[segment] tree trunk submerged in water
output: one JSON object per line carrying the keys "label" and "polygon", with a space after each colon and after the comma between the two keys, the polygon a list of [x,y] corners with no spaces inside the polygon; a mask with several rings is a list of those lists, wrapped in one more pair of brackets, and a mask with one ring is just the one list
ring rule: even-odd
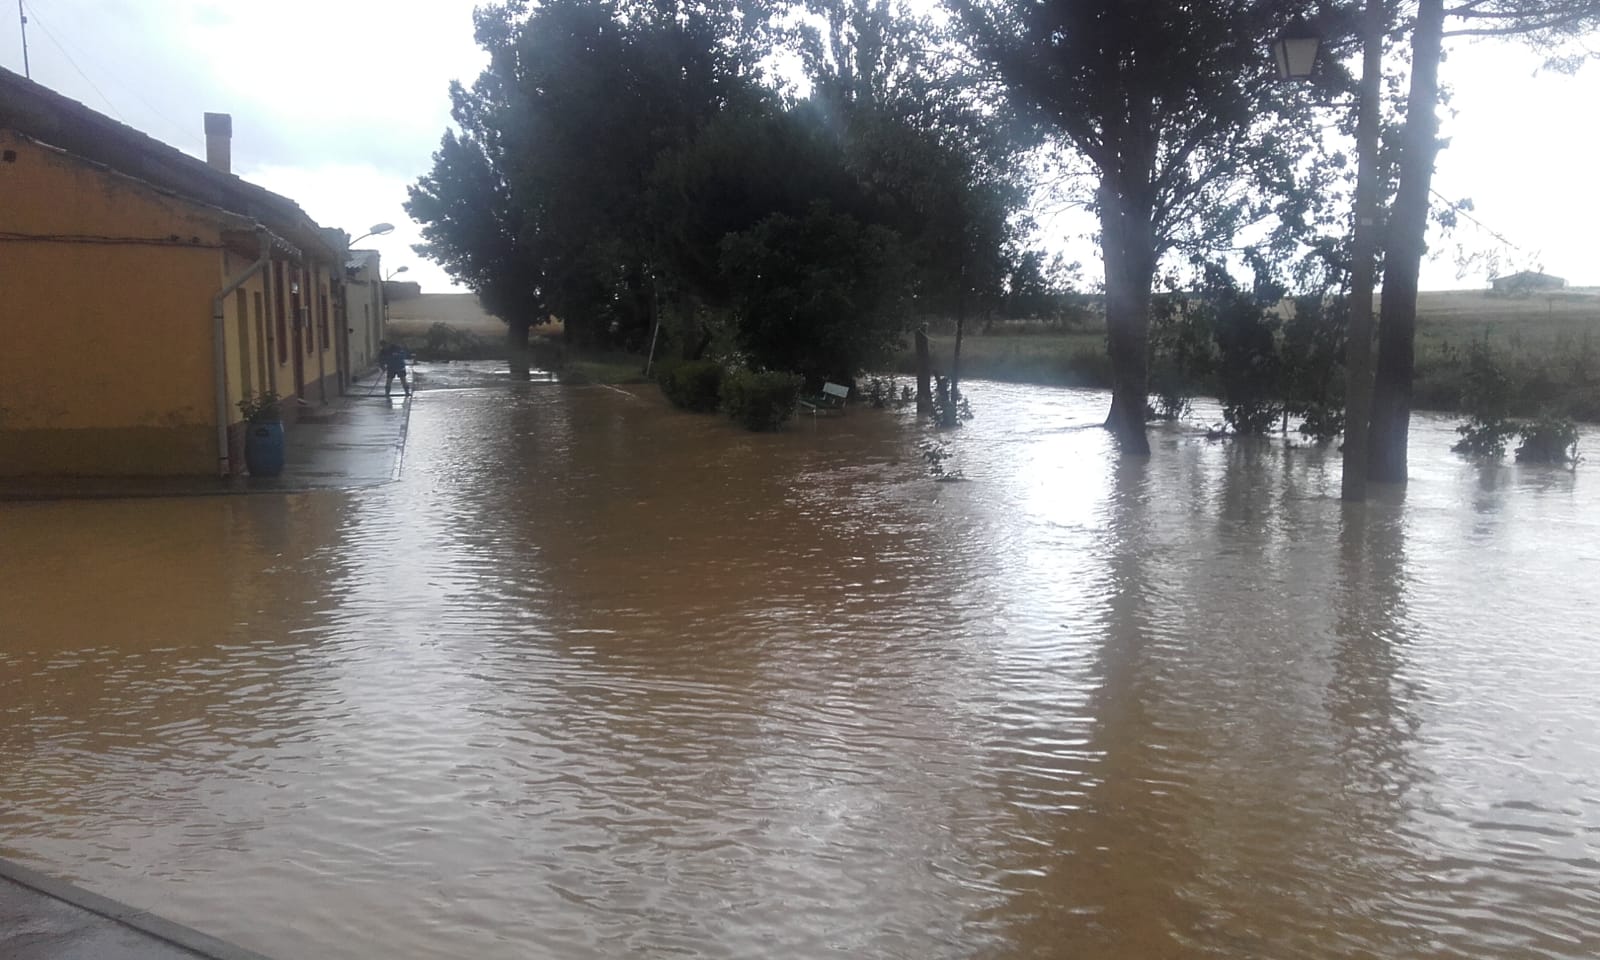
{"label": "tree trunk submerged in water", "polygon": [[1425,237],[1432,175],[1441,144],[1438,138],[1438,67],[1441,60],[1444,18],[1443,0],[1421,0],[1412,39],[1413,65],[1397,190],[1388,230],[1378,336],[1378,354],[1370,423],[1368,477],[1375,482],[1405,483],[1414,373],[1416,311],[1421,261],[1426,249]]}
{"label": "tree trunk submerged in water", "polygon": [[914,334],[917,363],[917,410],[919,415],[933,413],[933,404],[931,386],[931,361],[929,340],[925,330],[919,329]]}
{"label": "tree trunk submerged in water", "polygon": [[1112,377],[1112,405],[1105,426],[1112,431],[1124,453],[1143,456],[1150,452],[1147,434],[1149,313],[1155,261],[1154,234],[1150,221],[1150,203],[1141,203],[1131,191],[1118,191],[1103,181],[1099,197],[1102,251],[1105,269],[1105,302],[1107,345]]}
{"label": "tree trunk submerged in water", "polygon": [[525,351],[528,345],[531,322],[526,316],[508,319],[508,346],[514,351]]}

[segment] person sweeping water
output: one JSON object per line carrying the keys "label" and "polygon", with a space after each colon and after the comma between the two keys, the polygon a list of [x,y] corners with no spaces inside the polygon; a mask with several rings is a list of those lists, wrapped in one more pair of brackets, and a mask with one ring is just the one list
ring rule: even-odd
{"label": "person sweeping water", "polygon": [[399,344],[386,344],[380,350],[379,359],[386,372],[385,389],[386,398],[392,397],[392,385],[397,376],[400,379],[405,397],[411,397],[412,391],[407,370],[407,364],[410,358],[409,352]]}

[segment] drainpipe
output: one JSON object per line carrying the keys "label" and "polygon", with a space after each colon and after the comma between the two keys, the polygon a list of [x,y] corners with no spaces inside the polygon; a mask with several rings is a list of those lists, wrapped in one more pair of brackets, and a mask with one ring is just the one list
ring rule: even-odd
{"label": "drainpipe", "polygon": [[258,230],[260,253],[259,258],[234,277],[214,296],[212,308],[214,383],[219,476],[230,476],[230,470],[227,361],[225,338],[225,300],[236,290],[263,269],[270,259],[270,240],[265,231]]}

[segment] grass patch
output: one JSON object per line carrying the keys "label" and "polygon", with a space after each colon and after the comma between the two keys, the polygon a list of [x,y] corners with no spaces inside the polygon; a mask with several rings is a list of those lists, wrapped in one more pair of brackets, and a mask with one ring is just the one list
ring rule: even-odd
{"label": "grass patch", "polygon": [[557,373],[564,382],[592,384],[637,384],[650,382],[643,372],[645,361],[644,356],[620,351],[585,351],[568,348],[565,352],[564,362]]}
{"label": "grass patch", "polygon": [[[1464,354],[1469,342],[1484,342],[1511,381],[1510,412],[1512,416],[1529,417],[1552,412],[1587,421],[1600,421],[1600,299],[1573,296],[1565,301],[1510,301],[1473,294],[1424,294],[1419,305],[1414,398],[1415,408],[1445,412],[1460,412],[1465,373]],[[962,378],[1061,386],[1109,388],[1110,372],[1103,330],[1090,331],[969,334],[962,340]],[[948,375],[955,337],[931,335],[934,374]],[[892,373],[915,375],[915,355],[909,344],[892,360]]]}
{"label": "grass patch", "polygon": [[[1110,387],[1110,365],[1105,351],[1104,334],[1099,332],[969,335],[962,340],[961,374],[964,379],[986,379],[1006,382],[1091,387]],[[954,336],[935,335],[929,337],[934,373],[948,376],[954,349]],[[915,351],[908,347],[897,354],[892,362],[893,372],[914,375],[916,371]]]}

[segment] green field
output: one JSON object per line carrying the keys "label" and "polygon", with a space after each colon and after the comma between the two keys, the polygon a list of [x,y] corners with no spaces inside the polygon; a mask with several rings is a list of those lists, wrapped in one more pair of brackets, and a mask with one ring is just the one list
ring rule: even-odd
{"label": "green field", "polygon": [[[1516,415],[1531,416],[1547,409],[1585,420],[1600,421],[1600,293],[1577,291],[1518,299],[1493,298],[1476,291],[1424,293],[1419,298],[1415,400],[1418,409],[1459,410],[1462,387],[1462,355],[1469,342],[1485,341],[1512,381]],[[964,337],[962,348],[962,377],[1025,383],[1096,387],[1109,387],[1110,374],[1102,330],[1057,332],[1025,327]],[[931,336],[935,373],[947,374],[953,349],[954,336]],[[892,365],[897,373],[914,373],[915,357],[909,347],[898,354]]]}
{"label": "green field", "polygon": [[[1600,421],[1600,291],[1572,290],[1513,299],[1491,297],[1479,291],[1425,292],[1419,298],[1415,400],[1418,409],[1459,410],[1465,347],[1473,341],[1486,342],[1513,383],[1515,415],[1530,416],[1549,410],[1583,420]],[[1035,324],[999,325],[992,334],[970,333],[963,340],[962,378],[1101,388],[1111,384],[1103,330],[1086,329],[1064,332]],[[391,321],[390,334],[424,356],[437,352],[439,358],[504,357],[503,324],[491,318],[468,322],[452,315],[442,322],[429,315]],[[575,381],[621,383],[641,381],[642,358],[630,354],[569,352],[563,347],[564,375]],[[931,336],[936,373],[947,373],[953,348],[953,335]],[[460,331],[442,351],[429,350],[428,332],[436,322]],[[914,374],[915,359],[909,345],[892,360],[893,372]]]}

